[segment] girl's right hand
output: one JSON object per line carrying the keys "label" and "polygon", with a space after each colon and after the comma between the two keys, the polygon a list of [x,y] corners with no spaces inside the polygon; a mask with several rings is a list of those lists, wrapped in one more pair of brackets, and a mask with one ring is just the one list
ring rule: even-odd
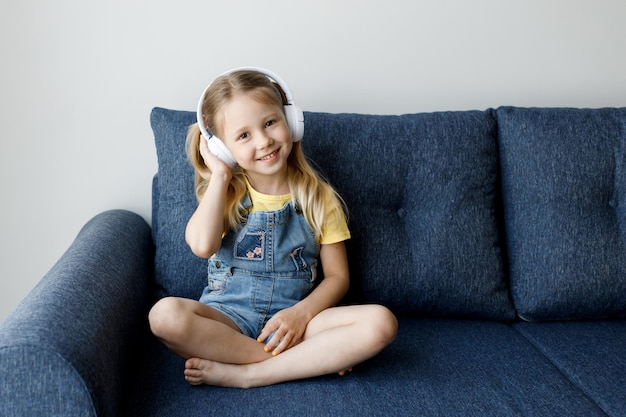
{"label": "girl's right hand", "polygon": [[228,179],[232,178],[232,172],[230,168],[222,161],[209,150],[206,138],[201,134],[200,137],[200,153],[203,159],[205,164],[210,170],[213,176],[214,175],[222,173],[227,175]]}
{"label": "girl's right hand", "polygon": [[216,156],[211,153],[204,137],[200,136],[199,151],[204,163],[211,172],[204,195],[187,224],[185,232],[185,240],[195,255],[202,258],[210,258],[221,246],[222,236],[224,229],[224,213],[225,201],[228,187],[233,175],[231,169]]}

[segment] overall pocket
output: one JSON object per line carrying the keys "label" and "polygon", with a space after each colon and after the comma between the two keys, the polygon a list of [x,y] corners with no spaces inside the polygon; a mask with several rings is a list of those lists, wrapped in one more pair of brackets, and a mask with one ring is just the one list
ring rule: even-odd
{"label": "overall pocket", "polygon": [[245,227],[240,233],[235,242],[233,250],[234,251],[233,255],[236,259],[256,261],[261,261],[265,260],[266,234],[265,230],[257,230]]}

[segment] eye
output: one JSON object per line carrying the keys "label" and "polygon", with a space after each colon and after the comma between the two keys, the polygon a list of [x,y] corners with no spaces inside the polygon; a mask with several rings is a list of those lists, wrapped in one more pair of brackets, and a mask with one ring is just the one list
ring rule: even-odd
{"label": "eye", "polygon": [[266,122],[265,127],[270,127],[276,123],[276,120],[270,120]]}
{"label": "eye", "polygon": [[249,133],[245,132],[247,133],[242,133],[238,138],[238,140],[244,140],[248,138],[249,137]]}

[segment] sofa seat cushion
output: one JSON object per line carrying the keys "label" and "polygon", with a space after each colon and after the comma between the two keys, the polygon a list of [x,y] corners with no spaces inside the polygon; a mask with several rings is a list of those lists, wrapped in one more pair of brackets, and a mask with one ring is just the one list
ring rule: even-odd
{"label": "sofa seat cushion", "polygon": [[613,416],[624,415],[626,400],[626,321],[621,320],[601,321],[554,322],[546,323],[526,323],[522,322],[515,324],[515,328],[543,353],[570,380],[582,391],[595,401],[607,414]]}
{"label": "sofa seat cushion", "polygon": [[[350,212],[349,225],[353,238],[347,242],[352,281],[349,302],[374,302],[386,305],[397,313],[438,317],[460,316],[506,320],[515,317],[507,289],[497,224],[496,203],[498,194],[496,127],[491,110],[389,116],[305,112],[305,133],[303,144],[306,153],[347,201]],[[195,121],[195,113],[155,108],[151,116],[157,151],[159,167],[154,185],[153,228],[156,251],[155,272],[159,296],[174,295],[197,299],[206,283],[206,262],[195,257],[184,242],[184,228],[196,205],[193,189],[193,172],[186,159],[184,148],[187,127]]]}
{"label": "sofa seat cushion", "polygon": [[594,319],[626,316],[626,109],[529,109],[504,107],[497,110],[508,257],[510,265],[510,285],[515,308],[523,319],[532,321]]}
{"label": "sofa seat cushion", "polygon": [[429,319],[401,319],[399,335],[395,342],[379,355],[355,368],[352,373],[344,377],[334,375],[246,390],[189,386],[183,378],[184,361],[152,339],[149,348],[133,369],[136,379],[123,415],[131,417],[154,416],[184,416],[188,417],[220,415],[307,416],[379,416],[383,417],[410,416],[524,415],[533,416],[597,416],[604,415],[598,407],[529,342],[509,325],[492,321]]}

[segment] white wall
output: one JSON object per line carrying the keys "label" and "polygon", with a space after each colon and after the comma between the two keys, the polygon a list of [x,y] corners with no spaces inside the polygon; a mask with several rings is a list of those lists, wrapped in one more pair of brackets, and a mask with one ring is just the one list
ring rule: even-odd
{"label": "white wall", "polygon": [[127,208],[150,218],[150,182],[157,165],[148,118],[152,106],[192,110],[201,91],[216,75],[235,66],[254,65],[270,68],[286,80],[302,108],[313,111],[381,113],[399,113],[444,110],[482,109],[501,105],[598,107],[626,105],[626,3],[622,0],[378,0],[311,0],[307,2],[288,0],[176,0],[4,0],[0,20],[0,320],[4,319],[69,245],[81,226],[96,213],[111,208]]}

